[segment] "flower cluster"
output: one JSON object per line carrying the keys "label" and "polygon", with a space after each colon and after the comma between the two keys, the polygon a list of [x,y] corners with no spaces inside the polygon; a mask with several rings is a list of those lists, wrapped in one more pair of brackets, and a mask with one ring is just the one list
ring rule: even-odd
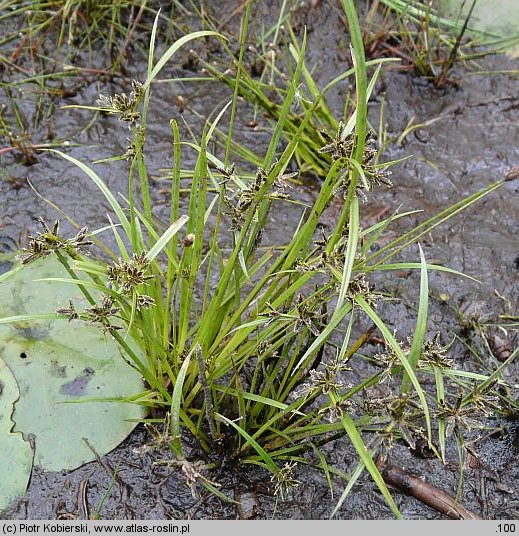
{"label": "flower cluster", "polygon": [[440,332],[437,332],[432,339],[424,343],[420,357],[417,365],[422,368],[428,366],[434,366],[446,369],[454,368],[454,362],[448,355],[448,348],[440,346]]}
{"label": "flower cluster", "polygon": [[295,462],[289,463],[287,462],[280,470],[271,476],[271,480],[274,484],[274,495],[282,500],[286,499],[290,492],[300,485],[300,481],[296,480],[294,474]]}
{"label": "flower cluster", "polygon": [[95,304],[91,307],[85,310],[84,315],[84,319],[89,321],[91,323],[100,323],[103,327],[103,331],[107,331],[112,334],[116,331],[122,329],[121,326],[115,325],[112,322],[112,318],[118,313],[120,309],[114,305],[114,299],[107,295],[103,295],[100,304]]}
{"label": "flower cluster", "polygon": [[144,283],[153,277],[146,274],[149,262],[144,251],[139,254],[134,254],[131,260],[114,262],[113,265],[108,267],[108,279],[111,287],[115,288],[125,294],[129,294],[136,287]]}
{"label": "flower cluster", "polygon": [[108,115],[117,115],[121,121],[127,122],[134,127],[140,119],[140,114],[137,110],[143,91],[143,85],[139,82],[133,79],[132,84],[132,90],[128,96],[124,93],[107,96],[101,94],[96,102]]}
{"label": "flower cluster", "polygon": [[[388,177],[393,173],[388,170],[388,164],[376,164],[376,158],[378,151],[376,147],[377,143],[374,133],[370,132],[366,137],[362,161],[358,163],[362,169],[356,189],[357,194],[365,200],[367,191],[371,191],[375,186],[384,185],[391,187],[392,183]],[[353,134],[347,134],[342,120],[339,124],[336,134],[333,136],[325,132],[321,133],[327,143],[318,151],[321,154],[330,154],[333,161],[341,159],[345,159],[345,166],[349,171],[343,174],[342,184],[338,190],[345,195],[348,191],[351,178],[351,172],[355,167],[352,160],[356,147],[356,141]]]}
{"label": "flower cluster", "polygon": [[353,302],[356,296],[358,295],[362,296],[367,303],[372,306],[376,306],[377,302],[381,295],[373,292],[372,288],[366,277],[365,273],[358,273],[350,282],[348,286],[347,293],[347,297]]}
{"label": "flower cluster", "polygon": [[335,399],[340,396],[341,391],[352,387],[350,384],[346,384],[340,377],[340,373],[352,370],[347,363],[336,358],[330,363],[325,363],[323,369],[311,369],[309,372],[309,381],[300,385],[293,395],[294,398],[305,397],[312,395],[326,395],[333,394]]}
{"label": "flower cluster", "polygon": [[349,159],[352,154],[354,146],[354,137],[351,135],[346,135],[344,122],[340,121],[336,134],[332,136],[325,131],[321,132],[326,141],[326,145],[319,149],[319,154],[330,154],[333,161],[343,158]]}
{"label": "flower cluster", "polygon": [[59,220],[56,220],[51,230],[44,220],[40,218],[39,221],[43,227],[44,232],[33,235],[29,235],[27,247],[22,249],[20,254],[17,256],[23,267],[36,259],[45,257],[59,250],[63,250],[74,257],[74,252],[81,251],[84,247],[92,245],[93,241],[87,240],[87,228],[85,227],[78,232],[75,237],[67,239],[62,238],[59,234]]}
{"label": "flower cluster", "polygon": [[[392,425],[380,433],[387,435],[390,429],[392,435],[398,431],[412,449],[416,447],[417,438],[423,437],[425,434],[421,424],[423,420],[423,410],[418,402],[416,393],[398,393],[379,398],[372,397],[365,400],[364,407],[366,413],[374,417],[387,418]],[[392,437],[387,437],[390,443],[392,443]]]}
{"label": "flower cluster", "polygon": [[[231,219],[232,225],[231,230],[240,230],[245,222],[247,212],[256,206],[258,198],[258,193],[267,180],[273,168],[267,171],[261,168],[258,168],[255,179],[246,185],[245,187],[233,192],[231,196],[225,195],[223,197],[226,207],[226,213]],[[297,175],[297,172],[293,173],[281,174],[275,178],[273,185],[275,190],[265,194],[267,199],[285,199],[289,196],[283,192],[288,186],[288,180]],[[227,169],[218,168],[218,170],[224,177],[224,187],[235,175],[234,165]]]}
{"label": "flower cluster", "polygon": [[457,398],[451,401],[445,400],[439,407],[437,411],[437,417],[445,420],[446,424],[446,435],[449,436],[455,431],[466,431],[481,426],[477,417],[481,417],[485,420],[503,410],[502,409],[499,396],[494,392],[497,380],[477,385],[466,395],[460,388]]}
{"label": "flower cluster", "polygon": [[69,299],[69,306],[57,309],[56,313],[68,317],[69,322],[75,319],[82,319],[91,323],[101,324],[104,331],[113,334],[122,327],[113,323],[113,319],[120,312],[120,307],[116,304],[117,294],[129,297],[137,311],[153,306],[155,302],[153,298],[145,294],[140,294],[138,287],[154,276],[147,274],[149,262],[144,252],[140,254],[134,254],[132,259],[128,261],[119,260],[108,267],[108,286],[113,292],[109,294],[103,294],[99,302],[94,304],[80,313],[76,311],[73,303]]}
{"label": "flower cluster", "polygon": [[[440,343],[440,334],[438,331],[432,339],[424,342],[418,362],[418,368],[425,368],[435,366],[444,369],[450,369],[455,367],[453,361],[447,354],[448,348],[442,347]],[[376,364],[384,368],[381,377],[381,382],[391,379],[392,368],[401,365],[400,359],[392,347],[385,351],[374,356],[374,360]],[[401,342],[400,345],[405,353],[409,351],[412,343],[412,339],[408,337],[406,342]]]}
{"label": "flower cluster", "polygon": [[131,260],[125,261],[121,259],[108,267],[108,282],[110,287],[123,294],[135,299],[136,307],[138,310],[142,308],[147,308],[154,305],[154,300],[150,296],[139,293],[138,287],[154,277],[148,273],[149,261],[144,251],[139,254],[134,254]]}

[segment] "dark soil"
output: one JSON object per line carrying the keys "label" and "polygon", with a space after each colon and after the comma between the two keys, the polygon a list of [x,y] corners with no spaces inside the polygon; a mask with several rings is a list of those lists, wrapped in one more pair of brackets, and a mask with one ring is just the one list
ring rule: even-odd
{"label": "dark soil", "polygon": [[[453,75],[460,89],[436,90],[421,78],[386,69],[371,101],[370,116],[376,127],[384,103],[383,123],[390,141],[385,152],[386,160],[413,156],[393,169],[393,189],[376,192],[362,208],[367,225],[397,209],[425,211],[399,223],[396,234],[499,178],[519,162],[519,97],[516,74],[479,74],[459,65]],[[155,462],[172,459],[168,450],[154,444],[154,439],[141,425],[118,449],[99,460],[67,473],[45,473],[35,468],[27,495],[5,515],[12,519],[84,518],[98,511],[102,519],[147,519],[269,517],[296,519],[327,519],[341,494],[344,484],[336,480],[332,496],[323,473],[300,466],[296,477],[302,482],[289,499],[276,505],[268,474],[230,464],[208,477],[222,485],[222,492],[243,502],[241,510],[201,490],[194,498],[179,465],[168,466]],[[458,367],[487,374],[500,364],[499,351],[492,352],[482,335],[503,337],[513,348],[517,343],[517,328],[504,333],[496,326],[503,323],[502,316],[519,314],[519,181],[510,181],[502,189],[421,239],[426,258],[479,278],[479,285],[447,274],[430,274],[431,307],[430,334],[440,331],[444,345],[459,336],[450,351]],[[23,244],[28,234],[38,231],[37,217],[51,221],[60,215],[31,190],[27,178],[36,190],[77,221],[93,229],[106,225],[107,210],[93,184],[76,168],[49,154],[37,154],[34,165],[22,165],[20,152],[0,153],[2,212],[0,222],[3,251]],[[458,454],[451,440],[447,465],[398,443],[390,454],[391,464],[420,476],[453,496],[459,491],[459,501],[480,516],[491,519],[519,517],[519,423],[513,421],[488,423],[504,430],[475,443],[473,449],[480,458],[479,463],[465,463],[461,480]],[[58,108],[67,104],[93,105],[100,93],[107,95],[128,90],[130,78],[144,79],[146,61],[136,47],[130,47],[125,68],[129,77],[85,77],[73,96],[48,99],[49,118],[34,130],[32,143],[43,143],[50,129],[60,138],[71,140],[70,154],[87,163],[124,152],[126,127],[112,118],[100,117],[90,126],[91,112]],[[214,82],[158,84],[153,91],[148,152],[153,154],[153,175],[159,178],[170,165],[172,149],[169,121],[172,117],[199,133],[206,117],[229,101],[230,92]],[[307,63],[322,87],[350,65],[349,42],[344,23],[332,3],[304,2],[292,13],[295,30],[308,26]],[[404,340],[414,330],[419,276],[405,272],[376,282],[377,286],[400,299],[385,304],[381,313]],[[385,519],[393,516],[370,478],[364,475],[336,517],[347,519]],[[357,461],[351,446],[345,437],[324,449],[328,462],[346,471],[354,471]],[[256,2],[250,37],[251,43],[258,43],[262,27],[274,24],[281,2]],[[405,519],[440,519],[445,516],[396,490],[394,496]],[[237,136],[260,154],[269,137],[245,126],[252,118],[252,110],[244,104],[240,108]],[[240,23],[235,2],[211,2],[211,13],[224,23],[222,30],[236,33]],[[279,241],[298,220],[300,212],[284,205],[270,216]],[[117,165],[100,164],[95,167],[113,192],[126,191],[125,176]],[[201,75],[199,67],[188,64],[185,53],[164,71],[164,77]],[[15,100],[31,126],[35,119],[35,102],[25,84]],[[519,68],[516,60],[497,55],[481,62],[483,70],[505,71]],[[153,192],[156,216],[166,215],[167,200],[159,180]],[[329,99],[338,116],[349,88],[345,82]],[[78,55],[75,65],[103,68],[102,58]],[[413,132],[398,146],[396,141],[410,122],[430,124]],[[22,74],[6,66],[1,74],[4,83],[22,80]],[[504,379],[517,389],[519,369],[512,365],[504,373]],[[311,197],[316,184],[313,178],[297,195]],[[198,27],[197,18],[186,17],[182,22],[187,32]],[[417,248],[403,252],[402,259],[417,261]],[[287,51],[280,46],[280,66]],[[200,51],[210,57],[220,51]],[[193,449],[193,461],[201,456]],[[147,36],[140,37],[144,49]]]}

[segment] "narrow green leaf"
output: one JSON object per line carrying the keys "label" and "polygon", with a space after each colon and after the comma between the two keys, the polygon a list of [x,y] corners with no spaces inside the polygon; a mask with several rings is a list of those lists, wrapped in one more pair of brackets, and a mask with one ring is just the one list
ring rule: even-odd
{"label": "narrow green leaf", "polygon": [[358,199],[356,196],[351,203],[350,211],[349,230],[348,240],[340,289],[334,314],[337,314],[343,305],[350,282],[357,250],[357,246],[359,234],[359,210]]}
{"label": "narrow green leaf", "polygon": [[124,261],[129,261],[130,257],[127,249],[118,231],[117,226],[122,224],[114,224],[109,214],[107,216],[110,223],[110,228],[111,228],[119,250],[119,254]]}
{"label": "narrow green leaf", "polygon": [[276,464],[265,450],[260,446],[258,442],[253,439],[249,434],[238,425],[234,422],[226,417],[220,414],[216,413],[215,415],[224,422],[236,429],[239,433],[246,441],[246,443],[254,449],[258,454],[273,474],[278,473],[279,469]]}
{"label": "narrow green leaf", "polygon": [[[436,403],[438,408],[441,408],[445,402],[445,391],[443,377],[441,369],[438,367],[434,366],[433,369],[435,379],[436,389]],[[438,440],[440,448],[441,458],[444,463],[446,463],[445,451],[446,439],[446,421],[444,417],[438,416]]]}
{"label": "narrow green leaf", "polygon": [[57,154],[66,160],[72,163],[79,168],[92,179],[92,180],[100,190],[116,214],[120,223],[128,237],[130,236],[130,224],[124,213],[124,211],[111,192],[98,175],[87,166],[75,158],[55,149],[45,149],[48,151]]}
{"label": "narrow green leaf", "polygon": [[170,423],[172,442],[171,447],[178,460],[184,459],[181,439],[180,418],[181,412],[182,394],[184,382],[189,365],[191,356],[191,351],[185,358],[175,382],[171,402],[171,410]]}
{"label": "narrow green leaf", "polygon": [[358,295],[354,298],[356,302],[378,327],[386,341],[394,351],[408,375],[415,389],[420,400],[426,422],[427,429],[429,440],[431,437],[431,425],[430,414],[425,394],[417,378],[413,368],[394,337],[382,320],[365,300],[362,296]]}
{"label": "narrow green leaf", "polygon": [[331,473],[330,468],[327,462],[325,457],[322,453],[319,448],[318,448],[312,443],[312,447],[314,451],[318,457],[320,462],[320,466],[324,472],[330,491],[332,501],[334,497],[333,488],[333,484],[331,478]]}
{"label": "narrow green leaf", "polygon": [[[378,271],[406,270],[415,269],[421,269],[421,263],[405,262],[400,262],[398,263],[392,263],[377,265],[372,269]],[[454,269],[439,265],[433,264],[427,264],[426,266],[427,270],[432,270],[449,273],[458,276],[465,278],[477,283],[482,282],[477,279],[464,273]],[[371,267],[366,267],[366,271],[371,271]]]}
{"label": "narrow green leaf", "polygon": [[183,215],[177,221],[173,222],[148,252],[146,256],[149,262],[152,262],[155,258],[162,250],[168,243],[175,234],[186,224],[190,217]]}
{"label": "narrow green leaf", "polygon": [[399,237],[370,255],[366,261],[373,263],[377,258],[376,265],[387,263],[387,261],[408,246],[416,242],[424,235],[428,233],[434,228],[441,224],[501,187],[507,181],[499,180],[448,207],[424,222],[414,227],[409,231],[399,236]]}
{"label": "narrow green leaf", "polygon": [[305,31],[301,48],[301,53],[298,61],[296,65],[295,71],[289,86],[281,109],[277,118],[277,122],[268,147],[263,163],[263,169],[269,169],[273,161],[287,118],[292,106],[301,74],[302,71],[303,61],[306,45],[306,29]]}
{"label": "narrow green leaf", "polygon": [[[233,396],[243,396],[243,398],[257,402],[261,404],[273,407],[284,410],[289,409],[289,405],[270,398],[255,394],[244,391],[240,393],[234,389],[227,387],[219,386],[215,386],[216,390],[222,391]],[[292,412],[299,415],[304,416],[305,414],[296,410],[292,410]]]}
{"label": "narrow green leaf", "polygon": [[[410,367],[415,370],[422,352],[427,328],[428,306],[428,284],[427,267],[422,248],[418,245],[420,253],[421,265],[420,293],[419,304],[416,327],[408,357]],[[405,374],[401,386],[401,393],[407,393],[411,388],[411,382],[407,373]]]}
{"label": "narrow green leaf", "polygon": [[233,101],[229,101],[222,109],[218,114],[214,121],[211,123],[210,127],[207,132],[206,141],[206,143],[208,143],[212,137],[213,133],[217,126],[220,120]]}
{"label": "narrow green leaf", "polygon": [[345,488],[333,510],[330,516],[332,518],[336,515],[349,495],[354,486],[358,479],[361,475],[365,468],[364,462],[360,461],[350,478]]}
{"label": "narrow green leaf", "polygon": [[172,56],[184,45],[190,41],[196,39],[203,37],[214,36],[225,39],[223,36],[213,31],[197,31],[184,36],[171,45],[161,57],[152,70],[142,88],[146,90]]}
{"label": "narrow green leaf", "polygon": [[26,322],[30,322],[36,320],[56,320],[61,319],[57,313],[46,313],[38,314],[14,315],[0,318],[0,324],[8,324],[13,323],[13,324]]}
{"label": "narrow green leaf", "polygon": [[382,477],[362,439],[352,419],[348,414],[344,414],[341,420],[343,426],[358,454],[362,462],[369,472],[382,494],[386,502],[391,509],[393,513],[398,519],[402,519],[402,516]]}
{"label": "narrow green leaf", "polygon": [[294,368],[294,372],[298,370],[308,357],[325,343],[338,325],[352,309],[352,305],[351,302],[347,302],[340,310],[336,312],[325,328],[313,342],[300,359]]}

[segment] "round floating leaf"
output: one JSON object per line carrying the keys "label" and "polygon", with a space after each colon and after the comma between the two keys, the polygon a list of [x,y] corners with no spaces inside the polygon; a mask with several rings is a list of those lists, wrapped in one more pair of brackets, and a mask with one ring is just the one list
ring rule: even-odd
{"label": "round floating leaf", "polygon": [[[517,27],[515,23],[519,14],[519,6],[516,0],[501,0],[497,2],[494,0],[479,0],[476,4],[469,22],[469,26],[476,29],[484,31],[492,32],[503,37],[517,35]],[[456,16],[462,9],[461,18],[467,15],[467,14],[472,3],[466,3],[461,0],[443,0],[442,5],[444,5],[448,15]]]}
{"label": "round floating leaf", "polygon": [[[95,459],[94,451],[102,455],[116,447],[132,430],[144,415],[141,406],[120,402],[87,402],[71,403],[80,399],[128,397],[143,391],[142,377],[122,358],[116,342],[99,328],[77,320],[70,323],[63,319],[58,318],[51,320],[32,320],[0,325],[0,355],[16,378],[20,392],[20,400],[16,403],[13,418],[16,430],[35,435],[35,464],[46,470],[72,469]],[[58,308],[67,307],[71,298],[78,310],[90,306],[76,285],[64,283],[36,280],[49,277],[70,278],[61,264],[52,256],[32,263],[21,270],[4,275],[0,284],[0,317],[54,313]]]}
{"label": "round floating leaf", "polygon": [[33,459],[33,452],[28,442],[24,441],[21,433],[12,432],[14,424],[12,420],[13,406],[19,397],[19,391],[14,377],[4,362],[0,358],[0,472],[1,476],[0,495],[0,513],[16,499],[24,495],[30,478]]}

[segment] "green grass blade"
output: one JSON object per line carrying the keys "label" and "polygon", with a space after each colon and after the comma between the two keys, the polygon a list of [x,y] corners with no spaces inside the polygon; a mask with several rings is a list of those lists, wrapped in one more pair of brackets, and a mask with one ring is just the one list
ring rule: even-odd
{"label": "green grass blade", "polygon": [[206,141],[207,144],[210,140],[220,120],[227,110],[232,103],[234,101],[229,101],[222,109],[218,114],[214,121],[211,123],[209,128],[207,132]]}
{"label": "green grass blade", "polygon": [[[240,47],[237,65],[237,71],[235,80],[235,84],[233,92],[232,106],[226,145],[224,161],[224,166],[227,166],[231,152],[233,133],[237,106],[243,69],[244,68],[243,59],[247,43],[247,37],[251,6],[251,2],[247,2],[244,14],[241,21],[240,32]],[[211,133],[209,133],[209,138]]]}
{"label": "green grass blade", "polygon": [[266,451],[260,446],[258,442],[253,439],[249,434],[238,425],[234,422],[226,417],[220,414],[216,413],[215,415],[225,423],[232,426],[245,440],[247,444],[253,448],[258,454],[272,473],[277,474],[279,470],[278,466],[276,464]]}
{"label": "green grass blade", "polygon": [[117,226],[121,224],[115,224],[111,219],[110,215],[107,215],[108,221],[109,219],[111,229],[118,247],[120,257],[125,261],[129,261],[130,257],[127,249],[118,231]]}
{"label": "green grass blade", "polygon": [[429,440],[431,437],[431,423],[430,414],[425,394],[417,378],[413,368],[397,342],[393,335],[382,320],[365,300],[361,295],[356,295],[355,301],[377,326],[381,332],[385,340],[395,353],[402,364],[414,387],[420,400],[426,423]]}
{"label": "green grass blade", "polygon": [[179,460],[184,459],[181,438],[180,419],[183,389],[184,382],[188,368],[190,363],[191,353],[185,358],[175,382],[171,402],[171,408],[170,425],[172,441],[171,442],[171,449]]}
{"label": "green grass blade", "polygon": [[356,254],[359,234],[359,208],[358,199],[356,196],[352,202],[350,209],[349,232],[343,272],[339,293],[334,315],[340,310],[345,300],[347,291],[350,283]]}
{"label": "green grass blade", "polygon": [[[399,263],[391,263],[378,265],[372,269],[378,271],[406,270],[417,269],[421,269],[421,263],[405,262],[401,262]],[[426,266],[427,270],[432,270],[449,273],[458,276],[468,279],[476,283],[481,283],[478,279],[451,268],[440,265],[434,264],[427,264]],[[371,271],[371,267],[366,267],[366,272]]]}
{"label": "green grass blade", "polygon": [[294,368],[294,372],[298,370],[305,361],[326,342],[335,329],[339,324],[352,309],[352,304],[349,302],[343,305],[341,309],[335,313],[329,323],[313,342],[300,359]]}
{"label": "green grass blade", "polygon": [[106,185],[96,173],[87,166],[75,158],[55,149],[48,149],[46,150],[58,155],[76,166],[88,175],[100,190],[116,214],[120,223],[128,237],[130,237],[130,224],[124,213],[122,208]]}
{"label": "green grass blade", "polygon": [[272,164],[281,137],[283,133],[284,126],[293,103],[299,82],[302,70],[304,54],[306,46],[306,29],[305,31],[301,48],[301,53],[298,62],[284,101],[281,109],[279,113],[277,122],[268,147],[263,163],[263,169],[269,169]]}
{"label": "green grass blade", "polygon": [[467,197],[448,207],[429,219],[403,234],[368,257],[367,261],[371,263],[375,261],[376,266],[386,263],[388,260],[410,245],[417,242],[420,238],[442,223],[443,223],[470,206],[501,187],[507,181],[501,180],[495,182]]}
{"label": "green grass blade", "polygon": [[181,47],[190,41],[196,39],[203,37],[214,36],[225,39],[223,36],[213,31],[197,31],[184,36],[171,45],[161,57],[149,74],[143,86],[144,91],[148,88],[168,61]]}
{"label": "green grass blade", "polygon": [[324,472],[330,491],[332,501],[334,496],[333,491],[333,485],[331,477],[331,471],[325,457],[318,447],[312,443],[311,445],[320,462],[320,466]]}
{"label": "green grass blade", "polygon": [[[286,410],[289,406],[289,405],[267,397],[244,391],[239,394],[237,390],[227,387],[215,386],[217,390],[223,391],[226,393],[236,397],[241,396],[246,399],[258,402],[263,405],[269,406],[283,410]],[[300,412],[296,410],[292,410],[294,414],[304,416],[305,414]]]}
{"label": "green grass blade", "polygon": [[[433,367],[436,389],[436,403],[438,408],[444,407],[445,399],[445,388],[442,373],[440,367]],[[442,461],[446,463],[445,449],[446,443],[446,421],[444,417],[438,416],[438,440]]]}
{"label": "green grass blade", "polygon": [[362,462],[372,477],[382,494],[386,502],[397,519],[402,519],[402,516],[381,475],[352,419],[348,414],[344,414],[341,421],[349,438],[356,450]]}
{"label": "green grass blade", "polygon": [[213,495],[221,499],[222,501],[234,504],[239,504],[238,502],[234,500],[227,496],[222,492],[214,485],[212,483],[205,479],[201,479],[200,481],[203,486],[204,487]]}
{"label": "green grass blade", "polygon": [[0,324],[18,323],[34,321],[35,320],[60,320],[58,319],[68,320],[64,317],[62,317],[56,313],[44,313],[40,314],[16,315],[0,318]]}
{"label": "green grass blade", "polygon": [[364,463],[360,462],[359,463],[350,478],[343,492],[330,516],[331,519],[336,515],[349,495],[354,486],[358,479],[361,475],[365,468]]}
{"label": "green grass blade", "polygon": [[190,217],[183,215],[169,227],[163,234],[149,251],[146,255],[147,258],[151,263],[156,257],[168,243],[175,234],[186,224]]}
{"label": "green grass blade", "polygon": [[[408,357],[408,361],[413,370],[416,370],[417,365],[422,352],[427,327],[428,307],[428,284],[427,267],[422,248],[418,245],[420,251],[421,267],[420,290],[419,304],[416,327]],[[402,383],[400,393],[408,393],[412,386],[409,376],[405,373]]]}

